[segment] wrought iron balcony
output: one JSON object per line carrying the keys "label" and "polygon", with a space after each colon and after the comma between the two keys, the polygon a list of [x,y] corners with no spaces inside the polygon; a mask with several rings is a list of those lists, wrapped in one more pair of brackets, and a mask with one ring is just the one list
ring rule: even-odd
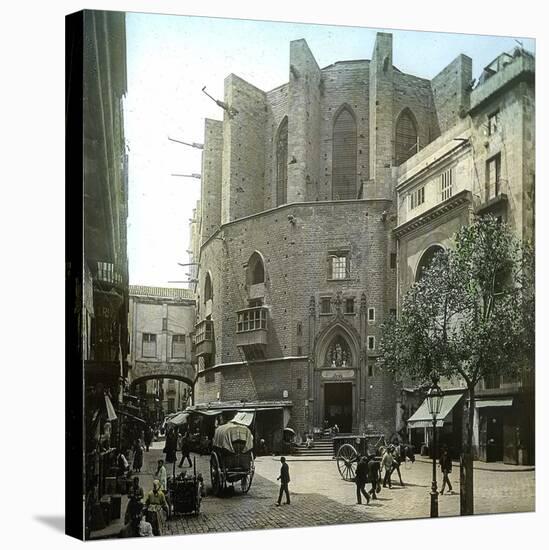
{"label": "wrought iron balcony", "polygon": [[263,305],[258,307],[247,308],[237,312],[237,345],[242,347],[249,346],[266,345],[268,341],[268,308]]}
{"label": "wrought iron balcony", "polygon": [[204,320],[195,325],[194,343],[195,353],[196,357],[213,354],[214,349],[213,322],[212,320]]}

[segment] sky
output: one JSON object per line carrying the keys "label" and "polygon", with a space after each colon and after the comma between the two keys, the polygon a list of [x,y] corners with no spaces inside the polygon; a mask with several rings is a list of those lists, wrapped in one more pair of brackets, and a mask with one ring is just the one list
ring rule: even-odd
{"label": "sky", "polygon": [[[473,76],[478,78],[483,68],[499,54],[517,47],[516,38],[490,36],[301,24],[184,16],[128,13],[126,17],[128,89],[125,105],[125,130],[129,153],[129,195],[128,248],[130,284],[187,287],[181,283],[169,282],[187,280],[188,269],[176,264],[189,262],[186,251],[189,247],[189,221],[200,195],[200,180],[173,176],[179,174],[201,173],[201,151],[170,141],[168,137],[188,142],[204,143],[204,118],[223,119],[223,111],[201,91],[203,87],[215,98],[223,100],[223,83],[226,76],[234,73],[266,92],[288,81],[290,41],[305,38],[321,69],[337,61],[371,58],[376,32],[393,32],[393,63],[400,71],[431,79],[462,52],[473,59]],[[535,52],[534,39],[518,38],[528,51]]]}

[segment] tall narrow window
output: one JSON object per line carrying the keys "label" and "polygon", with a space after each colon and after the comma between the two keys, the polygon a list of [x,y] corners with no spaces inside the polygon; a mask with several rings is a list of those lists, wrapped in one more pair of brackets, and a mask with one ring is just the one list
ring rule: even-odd
{"label": "tall narrow window", "polygon": [[204,286],[204,301],[206,302],[209,300],[213,299],[213,294],[212,283],[211,278],[209,273],[207,273],[206,276]]}
{"label": "tall narrow window", "polygon": [[172,337],[172,358],[185,358],[186,353],[185,334],[174,334]]}
{"label": "tall narrow window", "polygon": [[487,161],[486,168],[486,200],[496,197],[500,194],[500,186],[501,158],[500,154],[498,154]]}
{"label": "tall narrow window", "polygon": [[156,334],[147,333],[143,333],[142,346],[142,357],[156,357]]}
{"label": "tall narrow window", "polygon": [[395,143],[395,161],[397,166],[401,164],[418,152],[419,148],[417,129],[412,113],[406,109],[401,114],[398,119],[396,124]]}
{"label": "tall narrow window", "polygon": [[254,252],[248,261],[247,272],[247,284],[253,285],[265,282],[265,270],[263,260],[261,256],[256,252]]}
{"label": "tall narrow window", "polygon": [[277,206],[287,202],[287,177],[288,155],[288,119],[286,116],[281,123],[277,133],[276,150],[276,165],[277,169],[276,174],[276,186]]}
{"label": "tall narrow window", "polygon": [[444,201],[451,197],[453,192],[453,167],[452,169],[447,170],[440,175],[440,191],[441,201]]}
{"label": "tall narrow window", "polygon": [[333,135],[332,200],[357,199],[357,134],[356,123],[353,115],[346,106],[340,112],[334,122]]}

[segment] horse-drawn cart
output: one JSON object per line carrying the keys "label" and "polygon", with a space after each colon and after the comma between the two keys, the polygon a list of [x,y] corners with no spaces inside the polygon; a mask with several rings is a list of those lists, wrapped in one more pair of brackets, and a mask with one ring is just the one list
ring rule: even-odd
{"label": "horse-drawn cart", "polygon": [[251,486],[254,474],[253,443],[253,437],[251,431],[245,426],[230,422],[217,427],[213,440],[213,446],[210,459],[210,468],[212,489],[214,494],[218,496],[227,488],[228,484],[234,485],[234,483],[240,482],[240,486],[243,493],[247,493]]}
{"label": "horse-drawn cart", "polygon": [[355,481],[357,463],[362,456],[372,456],[381,457],[381,452],[387,445],[384,435],[380,433],[373,433],[373,434],[333,436],[334,454],[340,474],[345,481]]}

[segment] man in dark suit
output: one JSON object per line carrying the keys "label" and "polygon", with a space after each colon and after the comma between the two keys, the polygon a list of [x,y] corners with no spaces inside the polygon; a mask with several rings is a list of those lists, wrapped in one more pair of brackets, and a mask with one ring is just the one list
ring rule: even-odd
{"label": "man in dark suit", "polygon": [[277,478],[281,483],[278,500],[276,504],[278,506],[280,506],[283,494],[285,493],[286,497],[286,504],[290,505],[290,497],[289,492],[288,485],[290,481],[289,470],[285,457],[281,457],[280,461],[282,464],[279,477]]}
{"label": "man in dark suit", "polygon": [[355,481],[356,485],[357,504],[362,504],[361,494],[366,498],[367,504],[369,504],[370,498],[368,494],[365,490],[365,486],[368,480],[368,465],[366,457],[361,457],[357,465]]}
{"label": "man in dark suit", "polygon": [[367,464],[368,470],[368,478],[371,485],[370,494],[372,495],[372,499],[377,499],[376,493],[377,486],[380,480],[380,462],[376,459],[375,454],[370,454],[369,459]]}

